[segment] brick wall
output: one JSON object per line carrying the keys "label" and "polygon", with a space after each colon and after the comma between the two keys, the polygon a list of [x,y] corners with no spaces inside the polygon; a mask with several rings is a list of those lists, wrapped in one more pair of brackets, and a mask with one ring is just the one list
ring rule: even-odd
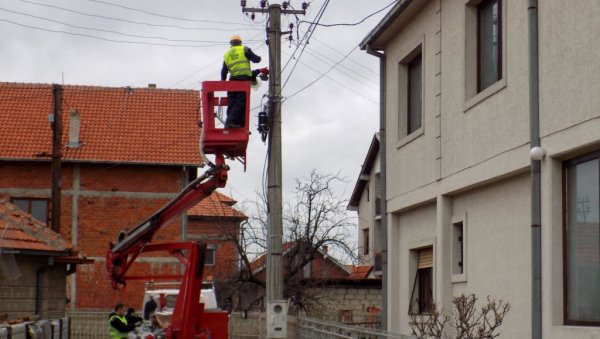
{"label": "brick wall", "polygon": [[[61,227],[60,232],[64,239],[74,244],[75,249],[97,261],[95,265],[82,265],[78,267],[75,279],[69,280],[73,307],[83,309],[109,309],[118,301],[124,301],[134,307],[142,302],[143,283],[131,282],[125,291],[113,291],[108,280],[104,260],[110,241],[115,239],[119,231],[137,225],[169,201],[184,185],[184,172],[181,167],[171,166],[145,166],[102,164],[81,164],[63,163],[61,182],[62,189],[61,202]],[[1,162],[0,167],[0,194],[15,197],[50,198],[51,179],[49,162]],[[132,273],[137,270],[144,273],[152,272],[170,274],[181,271],[179,263],[164,256],[165,255],[146,256],[139,266],[132,267]],[[182,240],[182,218],[177,218],[155,235],[154,242]]]}
{"label": "brick wall", "polygon": [[49,261],[47,256],[32,256],[4,254],[0,258],[0,264],[4,266],[0,273],[0,314],[8,314],[9,320],[34,315],[36,306],[36,273],[38,268],[47,267],[41,274],[41,306],[39,313],[42,318],[59,318],[65,315],[66,294],[64,281],[66,276],[66,269],[64,265],[56,265],[48,266]]}

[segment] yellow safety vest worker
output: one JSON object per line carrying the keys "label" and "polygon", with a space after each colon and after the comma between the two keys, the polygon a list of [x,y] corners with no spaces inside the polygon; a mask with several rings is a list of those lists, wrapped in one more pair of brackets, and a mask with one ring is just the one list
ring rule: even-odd
{"label": "yellow safety vest worker", "polygon": [[119,331],[111,325],[110,324],[115,317],[121,321],[124,325],[128,324],[126,319],[124,316],[120,316],[116,314],[111,317],[110,316],[109,323],[110,327],[109,332],[109,337],[112,339],[119,339],[126,338],[128,337],[128,333],[121,332]]}
{"label": "yellow safety vest worker", "polygon": [[243,75],[248,76],[252,76],[252,70],[251,72],[250,62],[246,56],[244,51],[245,47],[242,45],[236,45],[238,46],[233,46],[225,53],[224,58],[225,63],[232,77],[233,76],[241,76]]}

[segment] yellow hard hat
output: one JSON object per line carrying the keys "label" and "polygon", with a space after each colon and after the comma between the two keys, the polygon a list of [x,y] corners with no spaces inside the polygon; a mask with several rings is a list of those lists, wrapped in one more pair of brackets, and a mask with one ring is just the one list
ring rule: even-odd
{"label": "yellow hard hat", "polygon": [[242,41],[240,36],[238,35],[232,35],[230,41],[237,41],[241,42]]}

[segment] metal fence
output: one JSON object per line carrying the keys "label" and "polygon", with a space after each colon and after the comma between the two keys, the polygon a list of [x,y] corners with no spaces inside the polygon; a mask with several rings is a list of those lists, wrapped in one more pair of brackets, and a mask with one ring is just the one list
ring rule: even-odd
{"label": "metal fence", "polygon": [[108,338],[108,332],[109,328],[108,323],[110,312],[104,311],[71,311],[67,313],[71,320],[71,339],[103,339]]}
{"label": "metal fence", "polygon": [[391,333],[363,327],[359,326],[346,324],[338,322],[321,320],[300,316],[299,315],[297,326],[298,326],[299,338],[328,339],[343,338],[374,339],[416,339],[417,337],[413,336],[409,336]]}
{"label": "metal fence", "polygon": [[[334,339],[339,338],[382,339],[414,339],[418,337],[390,333],[377,330],[379,323],[379,319],[369,318],[364,319],[354,316],[351,323],[335,321],[322,320],[300,315],[288,317],[288,338]],[[104,339],[108,337],[108,312],[76,311],[68,314],[71,319],[71,339]],[[247,313],[233,312],[229,319],[229,339],[257,339],[266,338],[266,313]],[[0,339],[8,339],[3,337],[0,331]],[[340,319],[349,322],[348,319]],[[11,337],[14,339],[22,337]]]}

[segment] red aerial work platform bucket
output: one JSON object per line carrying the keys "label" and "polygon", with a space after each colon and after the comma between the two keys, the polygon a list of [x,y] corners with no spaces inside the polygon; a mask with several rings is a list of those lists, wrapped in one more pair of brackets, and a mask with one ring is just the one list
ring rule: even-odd
{"label": "red aerial work platform bucket", "polygon": [[[204,154],[211,154],[222,155],[226,157],[239,159],[245,166],[246,162],[246,150],[249,138],[250,85],[250,81],[204,81],[202,84],[202,98],[201,96],[203,138],[202,142]],[[240,128],[224,128],[227,106],[228,105],[227,94],[228,91],[235,92],[244,92],[246,96],[245,114],[245,124]]]}

